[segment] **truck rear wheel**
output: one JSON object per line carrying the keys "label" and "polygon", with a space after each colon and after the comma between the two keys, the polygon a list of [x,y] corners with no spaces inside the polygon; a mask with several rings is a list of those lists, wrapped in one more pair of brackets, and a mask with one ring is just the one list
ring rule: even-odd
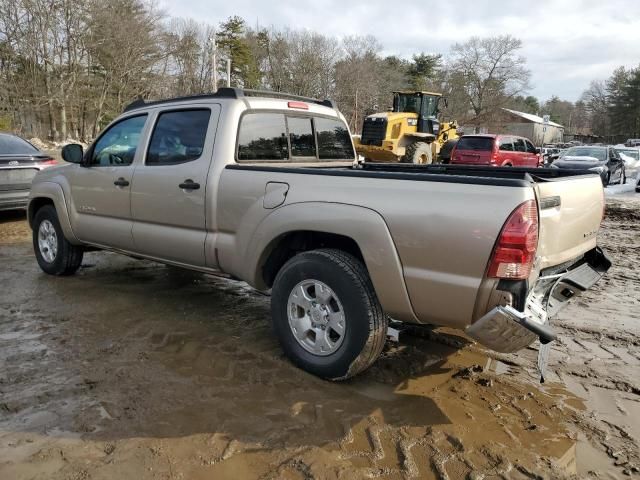
{"label": "truck rear wheel", "polygon": [[373,364],[380,354],[385,343],[387,330],[387,319],[379,303],[370,279],[362,262],[346,252],[333,249],[319,249],[298,254],[287,262],[277,274],[272,291],[271,305],[273,326],[284,352],[293,363],[310,373],[332,380],[342,380],[358,374]]}
{"label": "truck rear wheel", "polygon": [[433,161],[433,155],[432,148],[430,144],[425,142],[415,142],[406,147],[405,154],[402,158],[402,163],[425,164],[431,164]]}
{"label": "truck rear wheel", "polygon": [[76,272],[82,263],[83,255],[83,249],[68,242],[62,231],[55,208],[51,205],[45,205],[37,211],[34,218],[32,235],[34,252],[38,263],[41,269],[46,273],[53,275],[70,275]]}

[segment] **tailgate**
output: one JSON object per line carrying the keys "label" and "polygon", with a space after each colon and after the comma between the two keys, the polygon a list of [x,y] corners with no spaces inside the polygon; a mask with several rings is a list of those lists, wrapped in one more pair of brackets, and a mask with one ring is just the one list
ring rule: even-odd
{"label": "tailgate", "polygon": [[604,204],[604,198],[602,182],[599,176],[595,175],[590,176],[567,177],[545,180],[539,180],[535,183],[535,187],[540,213],[540,225],[538,251],[540,269],[558,265],[573,259],[596,247],[596,237],[602,219]]}

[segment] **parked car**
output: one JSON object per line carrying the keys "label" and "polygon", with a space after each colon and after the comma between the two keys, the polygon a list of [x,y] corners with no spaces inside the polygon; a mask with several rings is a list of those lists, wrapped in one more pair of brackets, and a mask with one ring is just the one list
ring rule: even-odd
{"label": "parked car", "polygon": [[224,272],[270,294],[273,328],[287,356],[300,367],[323,378],[344,379],[363,371],[376,360],[386,341],[388,318],[414,323],[445,325],[465,330],[469,336],[497,351],[518,351],[537,339],[547,343],[556,337],[547,320],[571,298],[592,287],[611,265],[595,241],[604,210],[603,188],[597,175],[545,169],[474,167],[456,165],[358,164],[347,124],[332,102],[222,88],[215,94],[130,105],[84,152],[81,145],[65,145],[62,158],[72,163],[40,172],[34,180],[28,210],[36,259],[42,271],[52,275],[71,275],[80,267],[85,248],[104,249],[208,273]]}
{"label": "parked car", "polygon": [[523,167],[536,167],[540,165],[541,158],[535,146],[526,138],[510,135],[476,134],[474,135],[465,135],[460,138],[451,155],[451,164],[481,165]]}
{"label": "parked car", "polygon": [[626,169],[632,169],[637,168],[640,164],[640,148],[628,147],[617,147],[616,145],[615,149],[624,161]]}
{"label": "parked car", "polygon": [[625,146],[628,147],[640,147],[640,139],[627,139],[625,142]]}
{"label": "parked car", "polygon": [[29,142],[15,135],[7,133],[0,133],[0,210],[5,210],[25,208],[28,202],[28,197],[32,179],[38,171],[57,163],[53,158],[41,152]]}
{"label": "parked car", "polygon": [[543,163],[546,165],[552,163],[559,155],[562,149],[555,147],[542,147],[540,153],[542,155]]}
{"label": "parked car", "polygon": [[559,158],[553,162],[552,167],[568,169],[580,169],[589,170],[598,173],[602,180],[604,186],[614,183],[624,184],[626,181],[626,175],[625,164],[614,147],[596,146],[579,146],[572,147],[563,152]]}

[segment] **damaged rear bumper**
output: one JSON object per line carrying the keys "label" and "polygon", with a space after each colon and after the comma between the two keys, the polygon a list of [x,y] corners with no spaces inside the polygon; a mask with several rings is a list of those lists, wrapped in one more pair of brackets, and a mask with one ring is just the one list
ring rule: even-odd
{"label": "damaged rear bumper", "polygon": [[541,276],[529,293],[524,310],[520,311],[509,305],[498,305],[466,329],[466,333],[472,338],[490,349],[500,352],[508,353],[517,351],[530,345],[538,338],[543,345],[555,340],[556,335],[547,320],[553,316],[573,298],[580,295],[598,282],[610,267],[611,263],[599,247],[588,252],[582,259],[563,272]]}

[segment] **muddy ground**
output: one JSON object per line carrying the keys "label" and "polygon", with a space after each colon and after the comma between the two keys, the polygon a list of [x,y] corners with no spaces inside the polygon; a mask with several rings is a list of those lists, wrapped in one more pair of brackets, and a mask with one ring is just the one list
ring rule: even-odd
{"label": "muddy ground", "polygon": [[269,299],[238,282],[196,274],[103,252],[87,254],[78,275],[57,279],[40,273],[32,254],[29,230],[21,213],[0,213],[0,479],[199,479],[470,478],[637,478],[640,464],[640,206],[632,200],[611,200],[600,240],[615,264],[604,281],[561,313],[554,323],[562,339],[553,346],[547,382],[540,387],[534,368],[535,348],[513,355],[493,355],[470,343],[462,334],[444,329],[402,332],[399,343],[389,343],[381,359],[367,373],[344,383],[328,383],[298,370],[283,357],[269,326]]}

